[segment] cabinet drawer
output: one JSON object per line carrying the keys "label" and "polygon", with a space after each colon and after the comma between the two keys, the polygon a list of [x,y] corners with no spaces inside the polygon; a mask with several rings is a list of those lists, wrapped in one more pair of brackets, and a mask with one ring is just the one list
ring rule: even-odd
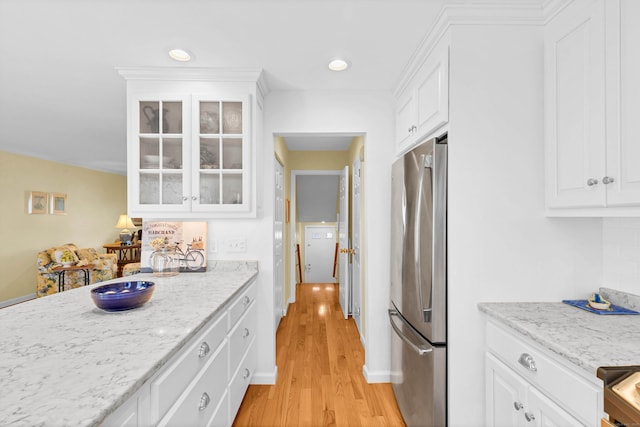
{"label": "cabinet drawer", "polygon": [[[213,356],[220,345],[225,342],[227,322],[227,314],[225,312],[215,319],[211,325],[205,326],[204,331],[193,338],[177,360],[172,361],[162,374],[151,382],[151,409],[152,419],[159,420],[177,399],[191,381]],[[223,377],[218,379],[225,382],[228,378],[225,372]]]}
{"label": "cabinet drawer", "polygon": [[249,287],[237,300],[229,309],[229,330],[233,328],[244,313],[255,299],[256,291],[257,289],[254,281]]}
{"label": "cabinet drawer", "polygon": [[237,412],[240,406],[246,391],[250,383],[256,367],[256,354],[255,337],[250,344],[246,354],[240,363],[238,368],[231,380],[229,388],[230,410],[230,422],[234,419]]}
{"label": "cabinet drawer", "polygon": [[231,332],[229,336],[230,354],[230,372],[233,373],[237,368],[238,364],[243,357],[249,345],[256,334],[256,313],[255,304],[251,304],[244,316],[240,320]]}
{"label": "cabinet drawer", "polygon": [[593,424],[601,416],[598,412],[602,389],[582,378],[576,373],[571,372],[569,367],[563,366],[560,361],[553,360],[551,354],[541,351],[533,344],[518,338],[505,330],[488,321],[486,339],[489,350],[529,382],[541,390],[555,402],[576,417],[589,425]]}
{"label": "cabinet drawer", "polygon": [[178,427],[187,426],[206,426],[214,416],[223,398],[226,388],[228,357],[228,350],[226,343],[219,347],[216,353],[179,398],[175,404],[157,426],[174,426]]}

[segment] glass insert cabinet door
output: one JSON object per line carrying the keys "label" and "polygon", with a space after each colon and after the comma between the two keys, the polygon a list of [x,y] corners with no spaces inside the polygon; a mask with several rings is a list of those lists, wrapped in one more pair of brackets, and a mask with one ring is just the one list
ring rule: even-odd
{"label": "glass insert cabinet door", "polygon": [[248,98],[222,99],[195,97],[193,104],[195,133],[197,141],[193,163],[197,165],[193,172],[193,182],[198,183],[196,203],[191,209],[202,210],[214,206],[224,210],[239,210],[248,205],[247,201],[249,160],[249,130]]}
{"label": "glass insert cabinet door", "polygon": [[187,141],[183,127],[185,123],[185,99],[142,99],[137,101],[136,135],[138,144],[137,154],[138,202],[140,206],[162,206],[170,210],[181,210],[185,209],[188,191],[185,171],[188,167],[185,163]]}

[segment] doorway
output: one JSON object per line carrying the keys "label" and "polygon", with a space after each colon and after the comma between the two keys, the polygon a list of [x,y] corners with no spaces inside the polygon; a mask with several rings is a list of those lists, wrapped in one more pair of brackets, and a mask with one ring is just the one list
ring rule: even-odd
{"label": "doorway", "polygon": [[[298,177],[309,175],[333,175],[336,180],[345,173],[345,166],[349,166],[347,174],[349,181],[347,192],[349,205],[353,203],[352,199],[356,192],[361,204],[363,183],[358,180],[352,180],[352,168],[356,159],[361,160],[364,167],[364,133],[334,134],[274,134],[274,149],[278,158],[282,159],[285,171],[285,211],[289,213],[284,224],[285,248],[284,274],[287,282],[284,290],[283,301],[275,303],[283,307],[285,315],[288,305],[296,301],[296,284],[300,282],[307,283],[316,280],[313,276],[307,277],[306,268],[304,236],[306,225],[337,225],[336,213],[339,209],[336,200],[319,204],[315,199],[317,210],[319,205],[332,208],[334,215],[333,220],[327,220],[325,224],[320,224],[320,220],[304,220],[298,216],[301,203],[304,203],[297,188]],[[365,326],[360,318],[360,313],[364,311],[362,296],[366,291],[366,280],[361,271],[364,267],[363,236],[359,233],[348,232],[345,247],[339,246],[335,277],[330,277],[331,282],[351,282],[349,289],[353,286],[353,295],[349,292],[349,300],[353,299],[355,303],[347,316],[353,314],[362,338]],[[343,219],[349,229],[353,221],[361,227],[364,223],[364,215],[360,219],[360,210],[356,210],[357,219],[350,216],[354,212],[350,209]],[[358,272],[351,273],[351,265],[356,257],[358,262]],[[351,182],[358,182],[361,186],[355,191]],[[305,191],[305,195],[318,195],[317,191]],[[343,272],[348,272],[348,280],[339,275]],[[356,238],[352,246],[350,242],[352,237]],[[338,237],[339,232],[337,228],[334,235]],[[342,249],[347,255],[340,253]],[[358,255],[354,253],[357,247]],[[358,172],[358,178],[362,177]]]}
{"label": "doorway", "polygon": [[306,283],[335,283],[334,270],[334,264],[336,244],[336,230],[335,226],[305,226],[304,257],[305,272],[304,279]]}

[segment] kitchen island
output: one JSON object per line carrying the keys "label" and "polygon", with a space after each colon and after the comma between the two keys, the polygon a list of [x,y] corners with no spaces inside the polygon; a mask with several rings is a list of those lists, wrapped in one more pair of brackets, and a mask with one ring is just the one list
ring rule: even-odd
{"label": "kitchen island", "polygon": [[[619,366],[640,365],[640,315],[597,314],[559,302],[478,303],[478,309],[486,315],[485,343],[486,425],[520,425],[525,421],[539,420],[543,424],[570,426],[599,426],[601,418],[606,418],[603,408],[603,383],[597,376],[598,368],[604,366]],[[637,311],[640,306],[640,297],[600,288],[600,293],[613,304]]]}
{"label": "kitchen island", "polygon": [[56,294],[0,310],[0,425],[31,426],[97,426],[132,396],[213,318],[221,312],[254,281],[258,273],[257,262],[228,262],[210,262],[206,273],[184,273],[170,277],[156,277],[151,274],[130,275],[127,280],[146,280],[156,282],[155,290],[149,302],[137,309],[119,312],[106,312],[94,307],[89,291],[99,285],[124,280],[119,279]]}

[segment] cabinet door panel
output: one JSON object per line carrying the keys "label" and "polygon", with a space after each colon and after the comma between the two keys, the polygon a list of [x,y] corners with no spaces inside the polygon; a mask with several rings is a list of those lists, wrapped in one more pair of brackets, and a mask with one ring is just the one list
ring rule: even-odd
{"label": "cabinet door panel", "polygon": [[418,84],[416,90],[416,100],[418,129],[417,134],[418,138],[425,136],[448,121],[448,80],[449,74],[448,53],[448,49],[444,49],[444,52],[432,58],[428,59],[421,74],[425,76]]}
{"label": "cabinet door panel", "polygon": [[584,425],[570,415],[560,407],[533,387],[530,387],[528,395],[528,407],[531,408],[528,412],[534,414],[536,423],[535,425],[541,427],[580,427]]}
{"label": "cabinet door panel", "polygon": [[586,9],[578,5],[566,9],[547,26],[545,36],[545,80],[547,151],[547,207],[597,207],[605,205],[605,187],[601,182],[605,172],[605,112],[604,77],[604,2],[599,0]]}
{"label": "cabinet door panel", "polygon": [[638,118],[640,110],[640,57],[637,53],[640,36],[640,28],[637,24],[640,19],[640,3],[636,0],[617,0],[607,2],[607,35],[609,42],[607,46],[607,63],[610,69],[607,75],[607,175],[615,180],[607,186],[607,206],[640,205],[640,122]]}
{"label": "cabinet door panel", "polygon": [[487,426],[492,426],[515,427],[523,424],[524,417],[526,392],[528,384],[502,363],[490,354],[486,352],[485,359],[486,407]]}
{"label": "cabinet door panel", "polygon": [[409,88],[407,94],[402,97],[396,108],[396,149],[397,153],[400,153],[410,146],[413,140],[414,133],[412,129],[415,125],[414,121],[415,109],[414,103],[413,88]]}

